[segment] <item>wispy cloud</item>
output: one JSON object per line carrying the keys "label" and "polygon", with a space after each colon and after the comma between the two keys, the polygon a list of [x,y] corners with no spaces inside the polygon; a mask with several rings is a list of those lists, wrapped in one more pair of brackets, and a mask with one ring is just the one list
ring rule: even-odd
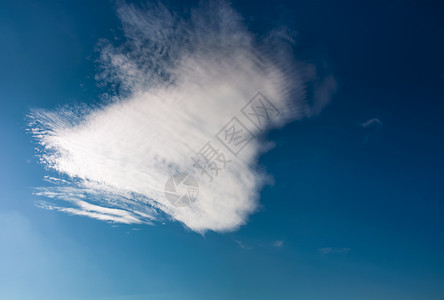
{"label": "wispy cloud", "polygon": [[246,245],[243,241],[239,240],[235,240],[235,241],[238,245],[239,247],[243,249],[250,250],[253,248],[251,247]]}
{"label": "wispy cloud", "polygon": [[280,248],[284,246],[284,241],[280,240],[275,240],[277,241],[273,242],[273,246],[277,248]]}
{"label": "wispy cloud", "polygon": [[324,247],[326,248],[321,248],[319,249],[319,253],[323,256],[330,254],[337,254],[344,255],[348,254],[351,250],[351,248],[340,248]]}
{"label": "wispy cloud", "polygon": [[369,139],[372,136],[377,132],[383,127],[383,121],[377,118],[373,118],[359,124],[359,125],[365,132],[364,140],[365,144]]}
{"label": "wispy cloud", "polygon": [[[101,71],[95,78],[117,91],[116,96],[97,107],[87,106],[66,107],[51,111],[36,109],[29,114],[30,130],[39,143],[40,162],[48,168],[57,172],[60,176],[47,177],[55,186],[37,188],[36,194],[50,199],[39,203],[41,207],[112,222],[127,223],[151,223],[166,218],[179,221],[194,231],[231,231],[246,223],[248,216],[256,210],[260,190],[268,176],[254,167],[258,156],[270,147],[256,139],[245,147],[237,158],[210,184],[205,176],[195,169],[190,158],[226,124],[259,91],[265,94],[282,113],[266,125],[267,129],[283,126],[290,121],[317,115],[326,104],[334,87],[334,80],[329,76],[319,76],[314,66],[295,61],[290,50],[292,40],[273,33],[260,42],[242,23],[242,18],[226,4],[214,3],[190,10],[190,15],[179,16],[158,3],[144,10],[131,5],[123,5],[118,8],[118,14],[122,22],[126,41],[123,45],[115,46],[105,40],[100,42]],[[175,208],[164,198],[163,190],[168,177],[179,171],[192,173],[199,182],[199,200],[187,207]],[[308,85],[312,87],[313,99],[306,97]],[[252,125],[249,130],[256,135],[262,133]]]}
{"label": "wispy cloud", "polygon": [[376,129],[380,129],[382,127],[383,123],[380,119],[376,118],[372,118],[360,124],[360,126],[367,129],[371,128]]}

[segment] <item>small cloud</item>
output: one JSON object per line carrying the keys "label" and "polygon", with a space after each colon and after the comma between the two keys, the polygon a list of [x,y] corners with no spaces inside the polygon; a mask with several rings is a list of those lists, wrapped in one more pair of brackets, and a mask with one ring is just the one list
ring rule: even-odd
{"label": "small cloud", "polygon": [[319,253],[323,256],[330,254],[334,254],[347,255],[351,250],[351,248],[340,248],[324,247],[326,248],[321,248],[319,249]]}
{"label": "small cloud", "polygon": [[280,240],[276,240],[273,244],[273,246],[278,248],[283,247],[284,243],[284,241]]}
{"label": "small cloud", "polygon": [[364,143],[366,143],[371,136],[372,136],[382,128],[383,124],[383,123],[380,119],[376,118],[373,118],[359,124],[359,126],[364,132]]}
{"label": "small cloud", "polygon": [[239,240],[235,240],[235,241],[238,245],[240,248],[248,250],[253,249],[249,246],[246,246],[243,241]]}
{"label": "small cloud", "polygon": [[383,123],[380,119],[376,118],[372,118],[372,119],[366,121],[360,124],[361,127],[367,129],[374,129],[378,130],[382,128]]}

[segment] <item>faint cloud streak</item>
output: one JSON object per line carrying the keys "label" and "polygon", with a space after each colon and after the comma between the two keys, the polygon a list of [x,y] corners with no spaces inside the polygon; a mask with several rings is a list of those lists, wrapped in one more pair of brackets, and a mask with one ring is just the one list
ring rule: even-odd
{"label": "faint cloud streak", "polygon": [[346,255],[351,252],[351,248],[340,248],[324,247],[326,248],[321,248],[319,249],[319,253],[323,256],[331,254]]}

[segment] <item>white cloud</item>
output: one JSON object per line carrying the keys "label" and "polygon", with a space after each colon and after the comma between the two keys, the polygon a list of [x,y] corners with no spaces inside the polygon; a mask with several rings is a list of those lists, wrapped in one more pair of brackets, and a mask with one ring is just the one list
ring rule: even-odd
{"label": "white cloud", "polygon": [[351,250],[351,248],[340,248],[324,247],[326,248],[321,248],[319,249],[319,253],[323,256],[327,255],[328,254],[339,254],[344,255],[348,254]]}
{"label": "white cloud", "polygon": [[253,249],[249,246],[245,245],[245,243],[243,241],[239,240],[235,240],[235,241],[238,245],[239,247],[243,249],[249,250]]}
{"label": "white cloud", "polygon": [[[231,231],[246,223],[249,215],[256,210],[260,190],[268,176],[254,167],[257,157],[269,148],[269,144],[255,139],[243,149],[236,159],[213,136],[235,115],[256,135],[261,134],[239,111],[259,90],[268,97],[281,113],[267,124],[268,129],[282,126],[289,121],[315,115],[326,104],[334,84],[331,78],[319,78],[314,68],[295,61],[289,51],[288,39],[279,40],[279,35],[272,35],[260,42],[241,24],[241,17],[227,5],[214,3],[207,6],[193,9],[188,17],[179,17],[161,5],[155,5],[146,11],[127,4],[118,8],[118,14],[122,22],[127,43],[117,47],[105,41],[101,42],[101,72],[95,77],[120,91],[117,96],[98,107],[67,107],[52,111],[36,109],[30,115],[30,129],[40,145],[40,159],[45,166],[58,172],[62,178],[46,177],[58,185],[37,189],[36,195],[49,197],[50,201],[41,203],[42,207],[113,222],[128,223],[148,223],[161,220],[164,216],[181,222],[194,231]],[[199,184],[199,200],[187,207],[176,208],[166,200],[163,191],[167,179],[177,171],[194,174]],[[231,161],[212,183],[193,166],[191,157],[209,141],[224,152]],[[309,81],[319,88],[312,100],[306,101],[306,85]]]}
{"label": "white cloud", "polygon": [[273,246],[278,248],[283,247],[284,243],[284,241],[280,240],[276,240],[273,244]]}
{"label": "white cloud", "polygon": [[361,127],[366,129],[369,128],[377,130],[381,128],[383,124],[383,123],[380,119],[376,118],[372,118],[360,124]]}
{"label": "white cloud", "polygon": [[377,118],[372,118],[358,125],[363,129],[364,133],[364,143],[367,143],[371,136],[372,136],[377,132],[383,127],[383,121]]}

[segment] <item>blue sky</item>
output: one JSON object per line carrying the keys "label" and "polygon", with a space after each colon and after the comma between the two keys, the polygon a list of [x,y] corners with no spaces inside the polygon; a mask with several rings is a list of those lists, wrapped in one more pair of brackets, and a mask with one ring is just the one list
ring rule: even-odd
{"label": "blue sky", "polygon": [[[110,96],[146,88],[148,83],[137,78],[113,86],[113,78],[97,79],[103,70],[118,70],[106,58],[140,56],[139,64],[147,68],[149,60],[143,60],[143,52],[130,52],[120,47],[130,35],[138,42],[140,36],[121,24],[133,12],[149,13],[137,6],[135,12],[111,1],[80,2],[46,1],[41,3],[2,1],[0,11],[2,46],[0,50],[0,160],[0,299],[302,299],[407,299],[435,300],[444,298],[443,180],[444,174],[442,59],[442,8],[437,2],[391,1],[298,1],[278,2],[234,1],[231,5],[235,32],[276,46],[270,38],[283,37],[290,46],[270,57],[269,70],[280,70],[282,61],[293,68],[286,75],[291,103],[306,103],[304,116],[285,114],[292,105],[275,97],[269,97],[283,108],[284,123],[267,133],[266,140],[275,142],[274,148],[262,154],[256,164],[274,179],[262,188],[260,173],[251,173],[240,167],[227,175],[252,176],[243,188],[223,177],[213,190],[215,199],[230,190],[237,201],[229,202],[219,210],[207,209],[196,219],[196,210],[184,213],[161,206],[152,211],[155,221],[149,225],[142,217],[139,224],[114,223],[56,211],[63,201],[35,195],[36,189],[46,187],[46,197],[54,184],[44,180],[45,176],[59,177],[78,187],[65,172],[76,172],[77,164],[59,165],[61,173],[38,161],[38,141],[29,132],[29,114],[37,109],[68,112],[85,104],[91,107],[112,107]],[[188,54],[203,66],[218,70],[216,78],[196,77],[214,90],[222,83],[228,84],[227,95],[249,94],[250,90],[230,86],[243,81],[244,73],[233,73],[211,62],[222,57],[219,52],[196,56],[192,47]],[[253,91],[256,83],[272,94],[275,90],[267,77],[257,74],[246,82]],[[196,3],[181,4],[168,2],[164,5],[186,20],[187,8],[196,7]],[[220,42],[193,44],[195,38],[211,36],[214,24],[210,23],[208,32],[188,35],[190,45],[212,48]],[[323,103],[315,95],[330,79],[334,79],[334,90]],[[172,90],[164,89],[165,93],[181,92],[205,98],[209,90],[184,89]],[[316,66],[316,76],[300,83],[293,78],[309,73],[307,65]],[[248,152],[247,162],[260,151],[260,140]],[[211,116],[212,111],[198,105],[199,116]],[[241,56],[233,56],[241,66],[248,65],[249,60]],[[97,175],[80,164],[88,179]],[[131,192],[139,191],[138,182],[128,181],[125,185],[134,184]],[[236,53],[238,44],[228,45],[220,44]],[[43,209],[40,201],[48,201],[53,209]],[[96,205],[103,194],[98,192],[91,201]],[[97,111],[91,108],[80,112],[94,116]],[[136,215],[141,208],[132,206],[127,211]],[[304,100],[297,97],[298,91],[307,91]],[[60,134],[57,138],[74,141],[71,136]],[[120,187],[119,176],[108,181]],[[90,139],[94,126],[86,131],[85,136]],[[220,76],[224,71],[237,81]],[[232,212],[240,207],[247,210],[240,214]],[[251,54],[249,44],[240,49]],[[181,52],[172,46],[172,55]],[[243,107],[234,103],[234,112]],[[206,203],[204,197],[195,204]],[[118,107],[111,112],[123,113]]]}

